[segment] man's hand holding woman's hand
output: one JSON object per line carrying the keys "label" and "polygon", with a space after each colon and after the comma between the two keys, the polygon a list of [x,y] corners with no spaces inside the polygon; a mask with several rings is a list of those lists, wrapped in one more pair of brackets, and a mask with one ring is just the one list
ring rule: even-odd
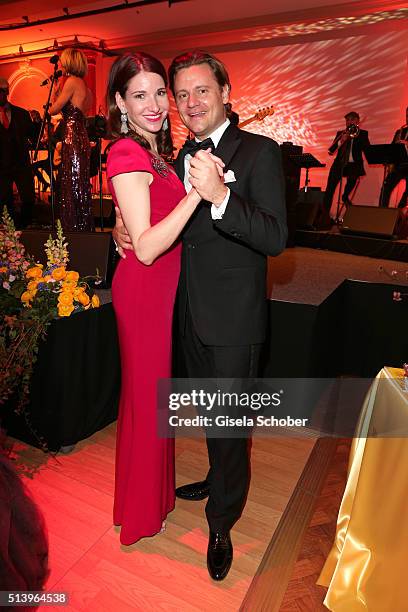
{"label": "man's hand holding woman's hand", "polygon": [[190,160],[190,168],[189,179],[190,183],[198,192],[201,198],[210,202],[217,206],[221,205],[227,194],[228,190],[224,183],[223,176],[223,169],[225,165],[223,161],[209,151],[198,151],[194,157]]}
{"label": "man's hand holding woman's hand", "polygon": [[[209,149],[206,151],[198,151],[191,161],[190,177],[190,181],[192,188],[188,196],[196,206],[203,199],[211,202],[218,206],[222,203],[227,193],[227,189],[224,184],[223,177],[223,169],[225,165],[221,159],[211,153]],[[115,206],[116,222],[112,235],[117,247],[117,251],[121,258],[125,259],[127,250],[133,251],[132,242],[124,224],[119,207]]]}

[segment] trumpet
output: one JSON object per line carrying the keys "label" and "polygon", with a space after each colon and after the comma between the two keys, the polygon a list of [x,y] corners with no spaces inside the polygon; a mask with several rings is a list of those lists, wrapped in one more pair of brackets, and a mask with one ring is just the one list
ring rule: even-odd
{"label": "trumpet", "polygon": [[358,125],[353,123],[348,126],[347,127],[345,131],[347,132],[350,137],[351,138],[355,138],[359,135],[360,129]]}

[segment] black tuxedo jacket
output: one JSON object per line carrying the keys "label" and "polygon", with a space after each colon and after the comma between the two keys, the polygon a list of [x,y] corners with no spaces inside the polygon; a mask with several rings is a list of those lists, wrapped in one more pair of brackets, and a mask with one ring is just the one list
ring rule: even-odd
{"label": "black tuxedo jacket", "polygon": [[[368,131],[360,129],[358,136],[352,139],[353,141],[352,150],[352,154],[355,165],[355,172],[352,173],[357,176],[361,176],[365,175],[363,159],[362,154],[370,144],[368,136]],[[334,153],[338,149],[335,162],[342,163],[342,156],[341,151],[342,147],[338,147],[337,143],[338,140],[341,136],[344,130],[341,130],[337,132],[333,143],[329,149],[329,153]]]}
{"label": "black tuxedo jacket", "polygon": [[[202,342],[207,345],[239,345],[261,343],[265,340],[267,313],[266,290],[266,277],[267,255],[278,255],[285,247],[287,236],[286,214],[284,194],[284,180],[279,146],[271,139],[243,131],[230,124],[224,133],[215,152],[225,163],[224,171],[233,170],[236,180],[227,184],[231,191],[229,200],[223,219],[212,221],[210,210],[211,204],[205,201],[201,202],[183,232],[182,260],[178,296],[178,312],[180,331],[184,329],[187,303],[191,312],[195,328]],[[176,161],[176,169],[180,178],[184,180],[184,155],[181,151]]]}
{"label": "black tuxedo jacket", "polygon": [[404,140],[408,138],[408,126],[403,125],[394,133],[394,136],[391,143],[392,144],[396,143],[397,140]]}
{"label": "black tuxedo jacket", "polygon": [[7,130],[0,124],[0,169],[7,170],[17,165],[22,166],[30,166],[29,145],[35,145],[36,134],[37,130],[35,125],[32,121],[28,111],[20,107],[10,104],[11,116],[10,124]]}
{"label": "black tuxedo jacket", "polygon": [[[391,144],[395,144],[399,140],[404,140],[408,138],[408,126],[403,125],[395,133]],[[399,163],[393,167],[399,170],[401,169],[404,171],[408,171],[408,147],[405,147],[407,154],[405,158]]]}

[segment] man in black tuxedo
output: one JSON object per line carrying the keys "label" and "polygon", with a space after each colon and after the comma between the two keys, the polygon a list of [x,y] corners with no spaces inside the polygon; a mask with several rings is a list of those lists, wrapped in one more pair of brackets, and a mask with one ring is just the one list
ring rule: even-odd
{"label": "man in black tuxedo", "polygon": [[401,196],[400,200],[398,204],[398,208],[404,208],[408,202],[408,106],[406,109],[406,122],[395,133],[391,144],[399,144],[404,145],[407,153],[406,156],[406,160],[393,166],[391,170],[386,177],[381,191],[380,202],[380,207],[388,207],[390,198],[393,191],[401,180],[405,180],[405,189]]}
{"label": "man in black tuxedo", "polygon": [[343,177],[347,178],[345,187],[341,199],[346,206],[351,205],[350,195],[357,183],[360,177],[365,175],[363,159],[362,154],[370,144],[367,131],[359,128],[359,123],[360,119],[358,113],[354,112],[350,112],[345,115],[346,128],[337,132],[333,142],[328,151],[331,156],[336,153],[336,157],[330,169],[323,202],[323,208],[327,219],[329,217],[333,196],[337,186]]}
{"label": "man in black tuxedo", "polygon": [[[169,80],[181,119],[195,136],[195,140],[187,141],[176,159],[176,169],[187,190],[194,186],[203,200],[183,231],[182,262],[178,293],[177,311],[179,336],[188,376],[192,378],[245,378],[257,376],[260,351],[265,338],[267,317],[266,284],[267,255],[278,255],[285,247],[287,235],[283,174],[279,147],[272,139],[239,130],[226,117],[226,105],[229,101],[230,81],[224,65],[215,57],[203,52],[193,52],[177,57],[169,68]],[[248,440],[244,438],[207,438],[210,469],[205,480],[180,487],[176,490],[177,497],[194,501],[209,497],[206,510],[210,531],[207,560],[210,576],[216,580],[223,580],[230,569],[233,552],[229,531],[240,516],[244,506],[249,482]],[[207,152],[197,148],[212,149],[224,163],[224,178],[220,177],[215,163]],[[119,218],[115,235],[121,248],[127,246]]]}
{"label": "man in black tuxedo", "polygon": [[2,208],[5,204],[14,221],[16,217],[13,202],[13,183],[17,188],[21,202],[21,212],[20,227],[24,228],[31,222],[35,198],[34,179],[30,161],[29,148],[30,141],[34,145],[37,130],[35,125],[32,121],[28,111],[12,104],[8,101],[9,85],[6,79],[0,77],[0,203]]}

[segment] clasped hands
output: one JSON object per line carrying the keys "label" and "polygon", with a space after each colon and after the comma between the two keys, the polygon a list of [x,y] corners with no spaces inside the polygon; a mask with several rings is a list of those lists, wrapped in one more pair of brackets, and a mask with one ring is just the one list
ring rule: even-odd
{"label": "clasped hands", "polygon": [[[201,198],[213,203],[217,207],[221,205],[227,194],[228,188],[224,185],[223,174],[224,162],[218,157],[212,154],[210,149],[197,152],[190,162],[189,182]],[[123,221],[119,208],[115,206],[116,223],[112,233],[113,238],[116,244],[116,250],[122,258],[126,258],[125,250],[133,250],[132,243]]]}
{"label": "clasped hands", "polygon": [[190,159],[189,181],[191,185],[198,193],[201,198],[210,202],[217,207],[221,205],[228,192],[228,188],[224,185],[223,174],[224,162],[218,157],[211,153],[209,149],[207,150],[200,150]]}

